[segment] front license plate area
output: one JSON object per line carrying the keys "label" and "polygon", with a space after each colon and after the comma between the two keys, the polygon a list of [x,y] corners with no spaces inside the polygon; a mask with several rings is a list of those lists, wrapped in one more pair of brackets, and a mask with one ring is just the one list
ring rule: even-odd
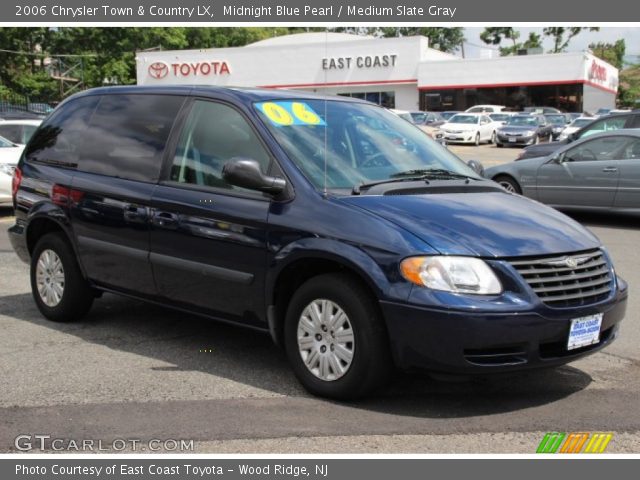
{"label": "front license plate area", "polygon": [[509,137],[509,142],[515,143],[517,140],[516,138],[511,137],[510,139]]}
{"label": "front license plate area", "polygon": [[567,346],[567,350],[572,350],[595,344],[600,341],[600,334],[603,316],[603,313],[572,319],[571,322]]}

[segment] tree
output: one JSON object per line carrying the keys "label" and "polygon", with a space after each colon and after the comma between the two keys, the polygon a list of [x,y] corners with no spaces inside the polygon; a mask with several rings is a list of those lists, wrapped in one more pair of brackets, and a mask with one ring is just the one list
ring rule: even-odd
{"label": "tree", "polygon": [[640,65],[635,65],[625,69],[620,72],[618,98],[617,102],[619,107],[640,108]]}
{"label": "tree", "polygon": [[625,39],[619,39],[614,44],[601,42],[593,43],[588,46],[592,51],[594,55],[611,64],[620,70],[624,67],[624,58],[626,50]]}
{"label": "tree", "polygon": [[480,35],[481,40],[487,44],[494,45],[500,45],[503,40],[512,40],[512,48],[515,49],[520,33],[511,27],[486,27],[484,31]]}
{"label": "tree", "polygon": [[367,34],[379,37],[401,37],[422,35],[428,38],[430,47],[445,52],[452,52],[458,49],[464,41],[464,29],[461,27],[442,28],[438,27],[377,27],[367,29]]}
{"label": "tree", "polygon": [[557,53],[564,52],[572,39],[584,30],[593,31],[599,31],[599,27],[590,27],[586,28],[580,27],[547,27],[543,29],[544,35],[553,39],[554,46],[550,53]]}

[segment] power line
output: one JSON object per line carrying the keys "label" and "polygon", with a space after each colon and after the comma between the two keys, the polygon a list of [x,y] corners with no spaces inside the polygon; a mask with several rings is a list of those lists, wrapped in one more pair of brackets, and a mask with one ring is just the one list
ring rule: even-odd
{"label": "power line", "polygon": [[40,53],[20,51],[3,49],[0,49],[0,52],[5,53],[9,53],[22,55],[44,57],[97,57],[98,54],[89,53],[85,54],[60,54]]}

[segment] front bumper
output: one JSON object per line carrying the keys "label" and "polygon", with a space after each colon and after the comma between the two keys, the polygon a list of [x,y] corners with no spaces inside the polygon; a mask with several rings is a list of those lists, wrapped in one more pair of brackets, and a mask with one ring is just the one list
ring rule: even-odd
{"label": "front bumper", "polygon": [[472,131],[467,132],[455,133],[443,133],[442,136],[447,142],[458,143],[474,143],[475,141],[476,132]]}
{"label": "front bumper", "polygon": [[512,136],[508,136],[497,134],[496,139],[497,143],[505,145],[511,145],[515,146],[530,145],[535,143],[536,135],[530,136],[517,136],[519,137]]}
{"label": "front bumper", "polygon": [[[607,300],[589,306],[557,309],[536,307],[512,312],[496,311],[485,311],[479,312],[426,307],[388,302],[381,302],[396,365],[403,369],[419,368],[435,372],[455,374],[489,374],[562,365],[604,348],[616,338],[619,324],[625,314],[629,287],[619,278],[617,288]],[[603,312],[599,343],[574,350],[566,349],[571,319],[590,315]]]}

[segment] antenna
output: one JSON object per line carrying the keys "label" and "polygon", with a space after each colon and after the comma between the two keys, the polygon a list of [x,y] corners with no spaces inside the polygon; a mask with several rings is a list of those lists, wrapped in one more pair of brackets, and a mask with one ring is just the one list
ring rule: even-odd
{"label": "antenna", "polygon": [[[325,122],[324,131],[324,168],[323,195],[326,199],[327,195],[327,162],[328,154],[327,156],[328,138],[328,128],[327,105],[327,100],[326,96],[328,95],[327,88],[327,69],[324,69],[324,124]],[[325,58],[328,58],[328,27],[325,27]]]}

